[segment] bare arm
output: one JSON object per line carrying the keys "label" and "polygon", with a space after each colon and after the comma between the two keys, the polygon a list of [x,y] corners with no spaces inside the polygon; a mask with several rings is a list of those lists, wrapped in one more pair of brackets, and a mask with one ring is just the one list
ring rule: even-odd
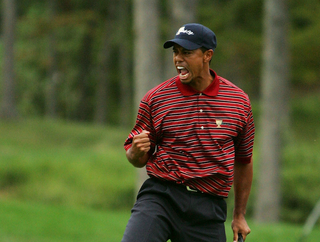
{"label": "bare arm", "polygon": [[131,148],[127,149],[126,156],[128,160],[133,166],[141,168],[141,167],[145,166],[147,162],[149,157],[148,152],[150,149],[150,145],[151,145],[149,137],[149,132],[144,130],[139,134],[134,136],[133,139]]}
{"label": "bare arm", "polygon": [[245,164],[239,162],[235,162],[234,169],[234,186],[235,202],[233,216],[232,227],[234,235],[233,240],[236,241],[238,240],[238,233],[242,234],[244,241],[246,237],[251,231],[245,219],[246,209],[247,203],[251,189],[252,180],[253,176],[253,163],[251,159],[251,163]]}

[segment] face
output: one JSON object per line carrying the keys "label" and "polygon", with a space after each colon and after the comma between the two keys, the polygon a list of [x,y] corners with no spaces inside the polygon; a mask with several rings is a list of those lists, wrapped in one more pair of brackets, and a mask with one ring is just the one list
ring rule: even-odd
{"label": "face", "polygon": [[209,62],[212,56],[211,49],[203,53],[201,49],[192,50],[188,50],[184,48],[179,45],[175,44],[173,47],[173,61],[179,75],[180,79],[182,83],[192,85],[192,83],[202,79],[209,69]]}

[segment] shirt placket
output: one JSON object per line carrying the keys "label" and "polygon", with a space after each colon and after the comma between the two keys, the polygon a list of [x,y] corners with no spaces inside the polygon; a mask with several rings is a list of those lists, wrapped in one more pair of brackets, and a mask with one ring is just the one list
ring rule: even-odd
{"label": "shirt placket", "polygon": [[203,108],[200,106],[201,100],[203,97],[203,93],[199,93],[198,95],[197,102],[198,115],[199,129],[201,130],[205,130],[206,128],[205,123],[203,118],[204,112]]}

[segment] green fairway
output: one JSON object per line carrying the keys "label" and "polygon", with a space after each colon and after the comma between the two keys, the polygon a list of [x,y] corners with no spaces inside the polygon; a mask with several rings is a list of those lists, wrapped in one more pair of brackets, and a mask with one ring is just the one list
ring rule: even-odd
{"label": "green fairway", "polygon": [[[25,203],[14,201],[1,201],[0,202],[0,219],[1,223],[0,230],[0,242],[74,242],[120,242],[128,219],[130,215],[130,211],[98,211],[90,209],[77,209],[58,206],[50,206],[33,203]],[[252,232],[248,237],[247,242],[297,242],[302,230],[301,226],[286,224],[282,223],[276,224],[255,224],[249,221]],[[320,235],[320,229],[318,225],[305,242],[317,242]],[[230,221],[226,221],[227,241],[232,241],[232,234],[230,226]]]}
{"label": "green fairway", "polygon": [[127,163],[123,146],[124,141],[128,131],[117,128],[74,123],[68,123],[61,121],[57,121],[34,119],[28,119],[15,122],[0,122],[0,191],[5,197],[31,201],[62,205],[112,209],[125,207],[130,208],[134,198],[134,191],[135,169]]}
{"label": "green fairway", "polygon": [[46,206],[38,204],[33,204],[9,201],[1,201],[0,206],[0,219],[1,223],[0,230],[0,242],[49,242],[94,241],[98,242],[106,241],[110,242],[115,241],[120,241],[127,221],[129,216],[129,211],[124,212],[116,211],[118,212],[108,211],[100,212],[87,209],[74,209],[56,206]]}

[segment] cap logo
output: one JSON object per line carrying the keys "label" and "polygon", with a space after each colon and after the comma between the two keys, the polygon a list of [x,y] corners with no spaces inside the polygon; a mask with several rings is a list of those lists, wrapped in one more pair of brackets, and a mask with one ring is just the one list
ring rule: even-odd
{"label": "cap logo", "polygon": [[179,34],[184,33],[188,35],[195,35],[193,34],[195,33],[190,30],[186,30],[185,27],[181,27],[176,34],[177,35],[181,35]]}

